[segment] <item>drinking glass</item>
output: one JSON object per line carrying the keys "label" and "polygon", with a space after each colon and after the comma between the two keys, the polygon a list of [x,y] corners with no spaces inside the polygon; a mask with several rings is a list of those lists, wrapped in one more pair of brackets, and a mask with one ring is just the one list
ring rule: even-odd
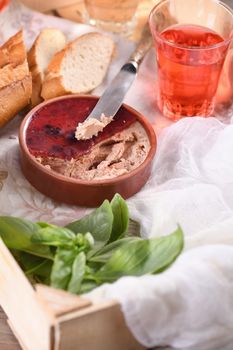
{"label": "drinking glass", "polygon": [[10,0],[0,0],[0,10],[1,12],[4,8],[5,7],[8,5],[9,1]]}
{"label": "drinking glass", "polygon": [[215,97],[219,79],[228,48],[231,42],[233,31],[233,11],[225,4],[220,1],[214,0],[163,0],[152,9],[149,19],[149,22],[157,53],[158,75],[158,105],[163,115],[171,119],[176,120],[188,116],[209,116],[213,113],[215,102]]}
{"label": "drinking glass", "polygon": [[91,25],[95,25],[107,31],[124,34],[131,34],[134,27],[136,19],[135,15],[140,0],[85,0],[85,2],[87,13],[87,22],[91,24]]}

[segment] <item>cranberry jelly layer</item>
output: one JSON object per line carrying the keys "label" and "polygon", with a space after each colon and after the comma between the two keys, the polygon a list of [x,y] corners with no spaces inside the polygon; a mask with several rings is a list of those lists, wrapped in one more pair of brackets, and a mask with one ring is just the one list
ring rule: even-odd
{"label": "cranberry jelly layer", "polygon": [[86,97],[87,98],[68,98],[50,103],[36,111],[32,117],[26,132],[26,144],[31,154],[35,156],[48,157],[54,157],[64,159],[78,158],[80,156],[86,153],[96,144],[110,137],[128,127],[134,122],[136,121],[136,117],[123,107],[121,107],[111,123],[105,127],[103,131],[89,140],[76,140],[75,135],[77,124],[84,121],[98,102],[94,99]]}

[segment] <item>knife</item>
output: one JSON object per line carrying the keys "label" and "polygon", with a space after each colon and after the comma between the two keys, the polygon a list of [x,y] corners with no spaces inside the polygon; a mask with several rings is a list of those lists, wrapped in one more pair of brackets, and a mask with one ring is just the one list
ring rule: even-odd
{"label": "knife", "polygon": [[144,28],[140,39],[135,50],[131,56],[128,62],[123,65],[119,72],[107,88],[90,114],[86,119],[86,121],[92,118],[99,120],[102,114],[108,117],[110,116],[114,117],[117,112],[121,106],[124,100],[124,98],[134,81],[138,71],[139,66],[143,59],[146,53],[148,52],[152,45],[152,38],[148,23]]}

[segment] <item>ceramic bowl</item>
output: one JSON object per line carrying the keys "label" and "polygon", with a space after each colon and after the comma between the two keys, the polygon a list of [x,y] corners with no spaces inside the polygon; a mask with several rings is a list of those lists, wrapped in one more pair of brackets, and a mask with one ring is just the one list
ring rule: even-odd
{"label": "ceramic bowl", "polygon": [[62,97],[56,98],[42,103],[31,110],[24,119],[21,125],[19,133],[20,153],[20,160],[23,173],[29,182],[39,191],[49,197],[57,201],[73,205],[93,207],[100,205],[106,199],[111,200],[115,193],[119,193],[122,197],[126,199],[132,196],[140,190],[147,181],[151,173],[152,163],[156,150],[156,137],[153,129],[149,121],[141,114],[124,103],[118,113],[121,113],[125,110],[137,119],[145,129],[150,142],[150,149],[146,158],[142,164],[135,169],[128,173],[117,177],[105,180],[97,180],[85,181],[64,176],[53,171],[40,164],[29,151],[26,142],[26,137],[27,129],[33,117],[35,118],[38,113],[41,109],[46,107],[50,104],[57,104],[69,99],[76,99],[76,103],[84,101],[89,106],[89,110],[85,109],[84,113],[88,115],[90,111],[98,101],[98,97],[87,95],[67,95]]}

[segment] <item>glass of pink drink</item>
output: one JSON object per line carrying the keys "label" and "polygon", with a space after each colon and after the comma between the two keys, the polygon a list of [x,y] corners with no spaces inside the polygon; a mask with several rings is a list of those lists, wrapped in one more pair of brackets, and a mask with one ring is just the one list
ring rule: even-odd
{"label": "glass of pink drink", "polygon": [[162,0],[151,12],[149,19],[150,26],[156,49],[158,68],[158,105],[164,116],[174,120],[178,120],[183,117],[190,116],[209,116],[213,113],[215,102],[215,96],[221,71],[233,33],[233,11],[228,6],[221,2],[216,0]]}

